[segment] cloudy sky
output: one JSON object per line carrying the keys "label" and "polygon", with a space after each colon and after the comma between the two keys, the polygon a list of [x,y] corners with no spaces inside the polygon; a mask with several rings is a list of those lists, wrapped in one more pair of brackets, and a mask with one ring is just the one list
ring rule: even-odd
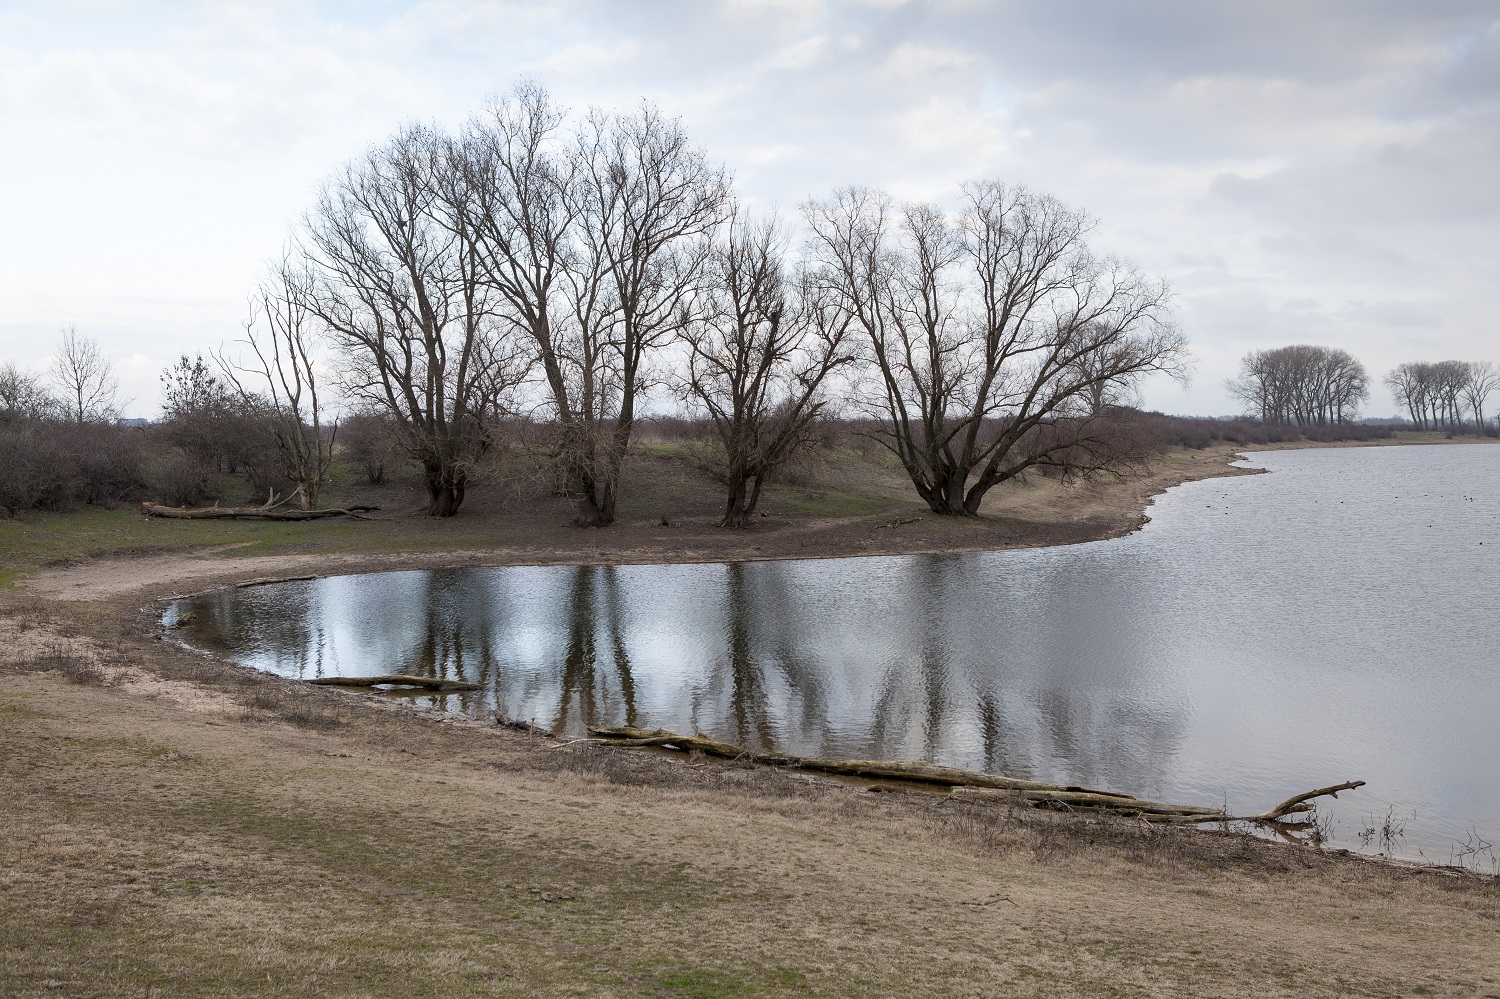
{"label": "cloudy sky", "polygon": [[[1500,9],[1490,0],[930,0],[718,0],[491,2],[368,0],[245,3],[2,0],[0,33],[0,358],[40,367],[67,323],[98,339],[114,357],[134,416],[157,411],[159,371],[179,353],[205,351],[239,336],[246,294],[325,175],[410,119],[455,124],[522,75],[539,79],[569,106],[622,106],[646,97],[682,117],[696,139],[731,166],[746,197],[792,210],[805,198],[851,182],[886,187],[902,198],[950,199],[959,180],[991,175],[1050,191],[1099,217],[1098,244],[1171,279],[1197,361],[1192,388],[1150,384],[1145,402],[1164,411],[1213,415],[1234,411],[1222,385],[1246,350],[1301,341],[1350,349],[1378,375],[1403,359],[1500,359]],[[1396,411],[1382,389],[1367,411]]]}

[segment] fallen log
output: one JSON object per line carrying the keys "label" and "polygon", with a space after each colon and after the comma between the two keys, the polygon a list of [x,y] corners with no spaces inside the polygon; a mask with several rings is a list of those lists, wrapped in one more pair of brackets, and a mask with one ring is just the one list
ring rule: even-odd
{"label": "fallen log", "polygon": [[423,688],[430,691],[450,692],[455,691],[471,691],[480,689],[478,685],[466,682],[398,674],[376,676],[324,677],[306,680],[309,684],[349,687],[400,686]]}
{"label": "fallen log", "polygon": [[1241,821],[1273,822],[1291,814],[1313,811],[1316,807],[1312,799],[1323,796],[1337,797],[1338,791],[1354,789],[1365,785],[1364,780],[1356,780],[1314,790],[1290,798],[1268,811],[1252,816],[1243,817]]}
{"label": "fallen log", "polygon": [[355,519],[370,520],[362,514],[379,510],[374,506],[355,506],[347,508],[330,508],[314,510],[280,509],[271,506],[180,508],[147,501],[141,504],[142,513],[147,516],[176,519],[207,520],[212,519],[258,519],[280,521],[303,521],[335,517],[349,517]]}
{"label": "fallen log", "polygon": [[300,575],[298,576],[272,577],[258,578],[239,582],[233,585],[237,588],[249,588],[288,582],[312,581],[318,579],[317,575]]}
{"label": "fallen log", "polygon": [[1221,808],[1171,804],[1140,799],[1127,794],[1006,777],[911,761],[869,760],[828,760],[781,753],[762,753],[714,740],[704,735],[688,736],[660,729],[650,730],[626,726],[589,728],[589,734],[603,742],[622,747],[665,747],[767,765],[839,775],[946,786],[954,796],[979,799],[1002,799],[1035,807],[1074,811],[1103,811],[1155,823],[1194,824],[1213,822],[1242,822],[1284,827],[1284,816],[1313,810],[1315,798],[1363,786],[1364,781],[1352,781],[1299,794],[1265,812],[1246,816],[1232,816]]}

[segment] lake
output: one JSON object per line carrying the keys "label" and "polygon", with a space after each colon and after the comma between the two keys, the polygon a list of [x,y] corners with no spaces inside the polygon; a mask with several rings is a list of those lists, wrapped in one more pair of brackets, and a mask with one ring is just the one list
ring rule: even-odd
{"label": "lake", "polygon": [[296,678],[401,672],[472,680],[482,691],[423,699],[450,710],[523,719],[576,736],[589,724],[639,724],[816,757],[922,759],[970,769],[1124,791],[1156,799],[1258,811],[1298,792],[1358,777],[1369,785],[1321,805],[1336,844],[1379,851],[1360,834],[1391,819],[1404,834],[1388,846],[1395,855],[1490,868],[1500,832],[1500,445],[1465,444],[1256,452],[1250,463],[1271,473],[1188,483],[1157,497],[1145,529],[1123,538],[1072,546],[989,553],[686,565],[505,567],[380,573],[200,594],[167,611],[197,611],[186,636],[243,664]]}

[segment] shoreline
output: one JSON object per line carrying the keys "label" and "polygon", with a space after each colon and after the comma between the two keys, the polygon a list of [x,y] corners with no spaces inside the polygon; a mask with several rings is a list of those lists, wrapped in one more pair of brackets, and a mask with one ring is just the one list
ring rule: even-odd
{"label": "shoreline", "polygon": [[[264,576],[287,576],[315,571],[320,576],[427,569],[528,566],[693,564],[976,553],[1087,543],[1125,536],[1144,527],[1156,497],[1190,481],[1262,473],[1233,465],[1256,448],[1218,447],[1181,454],[1148,473],[1113,481],[1080,483],[1049,489],[1042,502],[1057,492],[1089,494],[1081,516],[1053,521],[1037,519],[1037,502],[971,519],[939,517],[913,506],[896,514],[849,518],[784,517],[737,532],[698,520],[666,527],[626,521],[602,530],[554,525],[546,544],[528,544],[518,537],[503,538],[510,544],[376,552],[320,552],[235,556],[232,546],[115,557],[108,554],[30,570],[10,591],[53,600],[89,601],[137,591],[154,601],[177,599]],[[164,593],[182,582],[194,585],[190,591]]]}
{"label": "shoreline", "polygon": [[710,564],[760,561],[976,553],[1079,544],[1121,537],[1144,528],[1156,497],[1187,482],[1264,473],[1233,464],[1259,452],[1336,447],[1401,447],[1500,442],[1488,440],[1442,439],[1429,435],[1415,439],[1336,443],[1306,442],[1258,445],[1218,445],[1198,451],[1176,449],[1145,474],[1067,484],[1042,479],[999,489],[978,518],[941,517],[911,502],[873,515],[830,517],[780,512],[745,530],[720,529],[712,516],[680,517],[666,528],[648,518],[625,518],[609,528],[577,528],[554,516],[479,513],[458,525],[471,531],[467,537],[446,538],[448,525],[411,514],[360,524],[354,531],[396,525],[406,530],[403,537],[375,540],[373,550],[318,550],[315,531],[307,530],[310,550],[240,556],[233,553],[256,543],[178,547],[170,551],[132,550],[123,557],[109,550],[25,568],[9,588],[0,587],[0,606],[10,595],[85,601],[136,591],[156,600],[186,596],[255,578],[313,574],[327,576],[425,569],[566,565]]}

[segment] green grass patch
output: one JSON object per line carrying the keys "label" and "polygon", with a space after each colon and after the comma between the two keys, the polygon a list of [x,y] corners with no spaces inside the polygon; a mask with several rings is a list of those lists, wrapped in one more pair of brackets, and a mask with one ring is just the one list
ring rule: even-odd
{"label": "green grass patch", "polygon": [[885,494],[820,488],[810,488],[786,485],[772,487],[767,490],[763,502],[778,511],[809,516],[841,517],[874,515],[900,505],[902,501]]}
{"label": "green grass patch", "polygon": [[12,585],[29,569],[76,560],[145,556],[207,548],[236,546],[222,554],[232,556],[318,551],[375,550],[393,546],[389,532],[369,523],[333,520],[305,522],[171,520],[146,517],[133,507],[115,508],[85,507],[62,513],[31,512],[3,527],[7,566],[0,573],[0,586]]}

